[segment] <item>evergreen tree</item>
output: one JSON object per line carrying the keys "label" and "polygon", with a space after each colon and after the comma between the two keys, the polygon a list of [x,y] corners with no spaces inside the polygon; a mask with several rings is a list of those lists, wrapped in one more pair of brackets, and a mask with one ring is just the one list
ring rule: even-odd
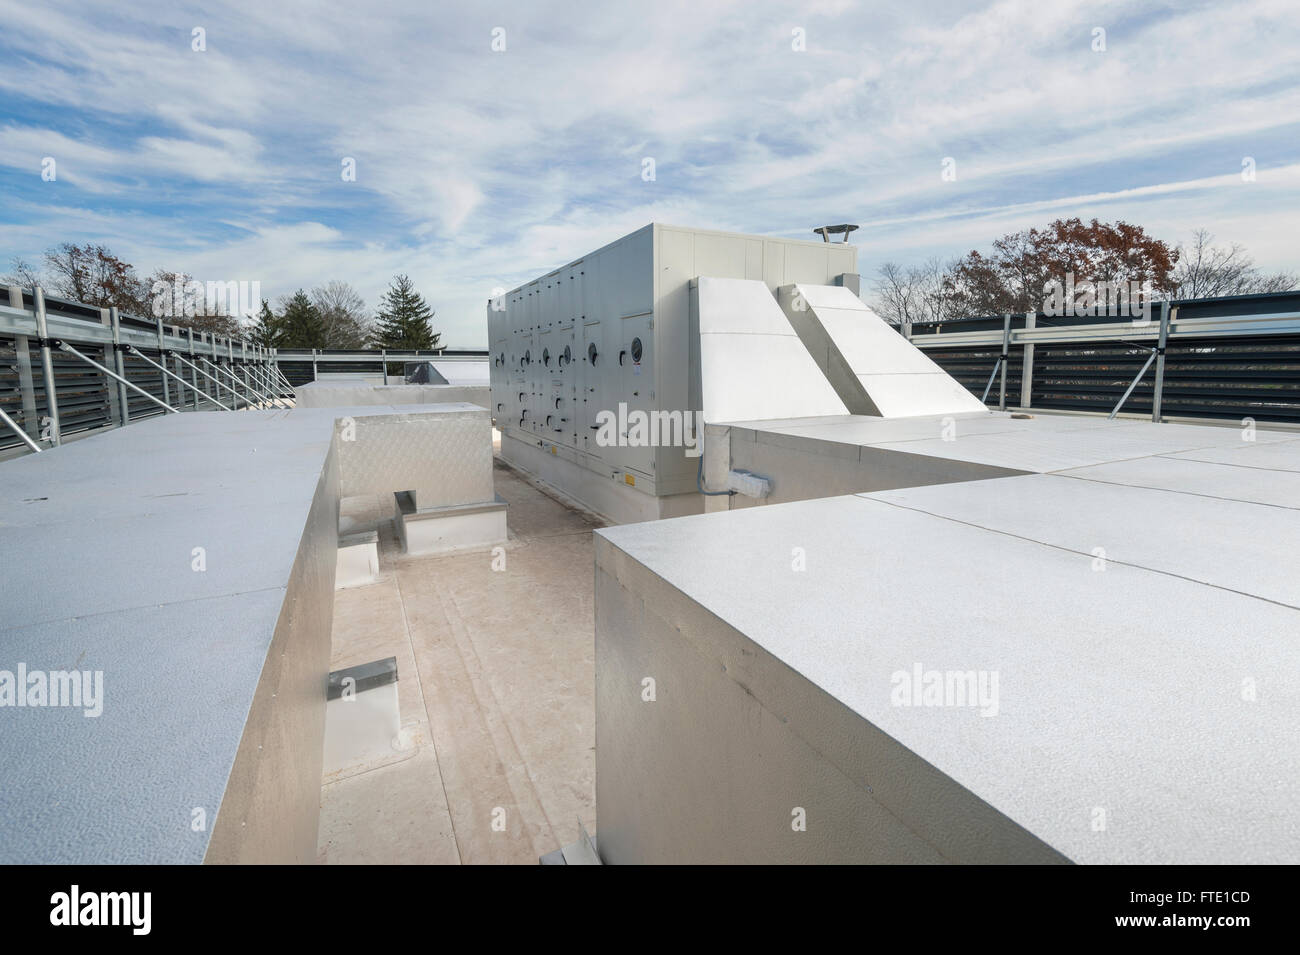
{"label": "evergreen tree", "polygon": [[250,342],[265,348],[274,348],[281,347],[284,336],[280,318],[273,313],[267,301],[263,299],[259,315],[250,325],[246,336]]}
{"label": "evergreen tree", "polygon": [[434,311],[414,288],[410,279],[404,275],[397,275],[380,301],[373,339],[373,346],[382,348],[431,350],[439,347],[440,333],[432,332],[431,321]]}
{"label": "evergreen tree", "polygon": [[278,321],[282,337],[277,347],[284,348],[310,348],[321,349],[327,346],[327,335],[325,325],[316,307],[302,289],[283,301],[283,311]]}

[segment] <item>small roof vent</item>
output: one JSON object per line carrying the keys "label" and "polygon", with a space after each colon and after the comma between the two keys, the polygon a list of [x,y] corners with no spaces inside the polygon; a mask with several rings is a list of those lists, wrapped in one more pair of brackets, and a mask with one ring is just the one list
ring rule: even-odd
{"label": "small roof vent", "polygon": [[860,227],[855,224],[840,224],[836,225],[829,225],[815,228],[813,233],[820,234],[827,243],[831,242],[830,235],[836,235],[843,234],[844,238],[842,242],[847,244],[849,234]]}

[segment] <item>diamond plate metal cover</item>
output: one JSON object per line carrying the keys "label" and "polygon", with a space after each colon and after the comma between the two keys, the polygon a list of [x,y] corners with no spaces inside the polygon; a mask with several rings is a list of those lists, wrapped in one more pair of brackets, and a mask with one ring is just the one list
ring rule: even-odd
{"label": "diamond plate metal cover", "polygon": [[[338,422],[342,492],[344,496],[412,491],[418,509],[493,501],[492,446],[490,419],[485,409],[362,415]],[[351,440],[347,433],[348,422],[352,422]]]}

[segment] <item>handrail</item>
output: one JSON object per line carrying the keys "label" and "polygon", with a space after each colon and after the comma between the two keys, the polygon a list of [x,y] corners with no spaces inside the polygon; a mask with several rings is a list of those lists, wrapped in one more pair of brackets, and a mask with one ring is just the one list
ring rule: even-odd
{"label": "handrail", "polygon": [[156,368],[177,381],[185,387],[194,391],[205,399],[213,402],[224,410],[234,410],[209,396],[204,392],[163,366],[151,360],[138,349],[133,346],[129,346],[131,352],[137,357]]}
{"label": "handrail", "polygon": [[[1246,316],[1203,317],[1170,320],[1167,338],[1242,337],[1300,335],[1300,311]],[[1010,333],[1010,345],[1043,344],[1089,344],[1121,340],[1159,339],[1161,332],[1159,320],[1153,317],[1150,321],[1044,326],[1014,329]],[[969,331],[916,332],[914,325],[910,342],[921,348],[950,348],[1001,345],[1003,338],[1002,329],[985,329]],[[942,324],[960,326],[960,321]]]}
{"label": "handrail", "polygon": [[0,419],[34,452],[40,453],[42,450],[32,438],[0,407]]}
{"label": "handrail", "polygon": [[61,340],[55,340],[52,344],[59,349],[71,354],[120,382],[171,413],[180,413],[179,410],[150,394],[146,391],[103,365],[95,361]]}

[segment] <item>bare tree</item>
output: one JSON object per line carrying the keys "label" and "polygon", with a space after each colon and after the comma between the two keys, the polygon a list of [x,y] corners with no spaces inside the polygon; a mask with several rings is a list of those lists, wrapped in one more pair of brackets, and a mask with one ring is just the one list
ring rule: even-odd
{"label": "bare tree", "polygon": [[1280,272],[1271,274],[1262,274],[1242,245],[1235,243],[1225,246],[1214,246],[1214,236],[1205,229],[1199,229],[1193,232],[1190,243],[1180,247],[1180,262],[1174,273],[1175,287],[1174,296],[1178,298],[1200,298],[1271,292],[1294,290],[1300,280],[1295,273]]}
{"label": "bare tree", "polygon": [[954,267],[954,263],[946,263],[938,257],[932,257],[918,266],[905,267],[893,262],[886,262],[879,267],[874,285],[875,293],[874,309],[889,322],[910,331],[911,324],[918,322],[943,322],[959,316],[954,313],[955,294],[950,278]]}
{"label": "bare tree", "polygon": [[956,298],[949,278],[955,267],[955,262],[945,262],[937,257],[933,257],[911,270],[913,274],[912,284],[915,291],[919,321],[938,323],[961,317],[955,310]]}
{"label": "bare tree", "polygon": [[117,307],[132,314],[147,314],[148,292],[147,286],[139,277],[131,264],[115,256],[105,246],[88,244],[81,246],[65,242],[45,253],[45,262],[50,274],[50,288],[58,295],[83,303],[100,307]]}
{"label": "bare tree", "polygon": [[371,332],[370,321],[363,297],[348,283],[337,279],[312,289],[310,294],[311,302],[316,308],[325,326],[326,348],[357,349],[363,348]]}
{"label": "bare tree", "polygon": [[878,267],[874,284],[875,299],[871,306],[890,324],[907,327],[917,318],[917,294],[914,282],[914,271],[891,261],[883,263]]}
{"label": "bare tree", "polygon": [[25,260],[19,257],[14,257],[11,261],[11,271],[0,280],[5,286],[16,285],[25,288],[44,285],[44,281],[39,271]]}
{"label": "bare tree", "polygon": [[140,313],[142,317],[162,316],[166,324],[186,328],[224,338],[237,339],[243,335],[240,316],[225,313],[221,307],[230,304],[221,302],[220,298],[209,301],[207,286],[188,273],[168,271],[159,267],[150,278],[148,311]]}

